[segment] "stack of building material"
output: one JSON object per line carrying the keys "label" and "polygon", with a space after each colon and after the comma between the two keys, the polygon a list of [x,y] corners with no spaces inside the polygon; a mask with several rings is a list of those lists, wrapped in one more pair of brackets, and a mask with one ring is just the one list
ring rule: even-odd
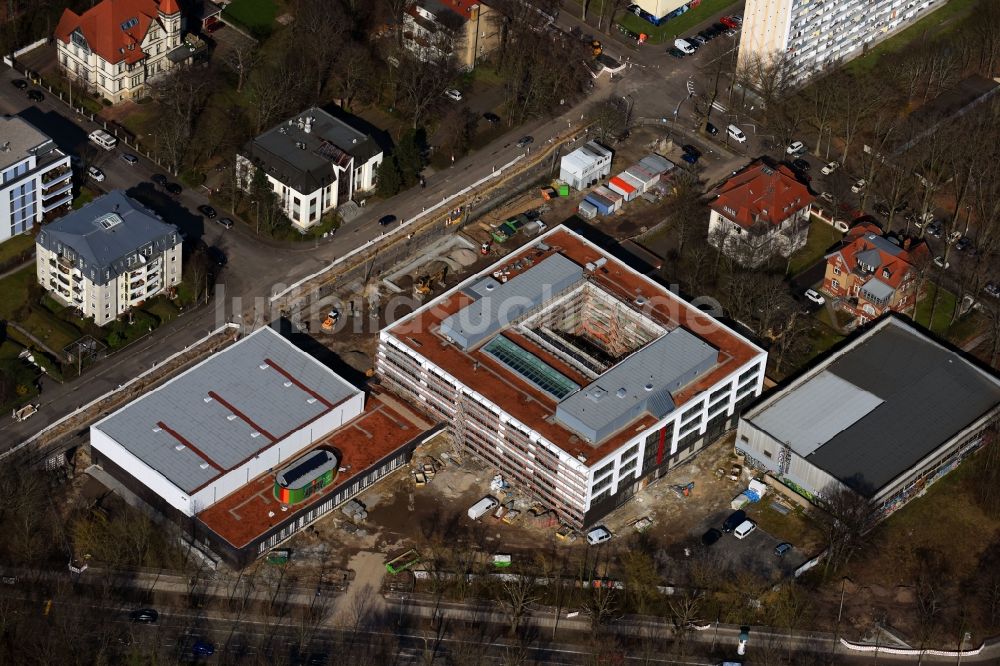
{"label": "stack of building material", "polygon": [[342,513],[343,513],[355,522],[363,522],[368,516],[365,506],[356,500],[352,499],[345,504],[341,509]]}

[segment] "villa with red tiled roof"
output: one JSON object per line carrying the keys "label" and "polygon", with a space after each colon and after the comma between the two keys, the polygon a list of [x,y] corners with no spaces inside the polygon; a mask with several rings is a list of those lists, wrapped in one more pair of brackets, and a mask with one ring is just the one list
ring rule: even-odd
{"label": "villa with red tiled roof", "polygon": [[497,48],[500,40],[500,33],[491,17],[494,10],[479,0],[418,0],[409,5],[403,13],[402,32],[404,46],[420,60],[425,61],[454,57],[458,66],[466,70],[472,70],[477,62]]}
{"label": "villa with red tiled roof", "polygon": [[190,51],[181,41],[181,11],[177,0],[103,0],[80,15],[66,8],[55,31],[59,65],[65,75],[113,103],[134,98],[142,94],[148,81],[191,57]]}
{"label": "villa with red tiled roof", "polygon": [[808,236],[808,217],[814,197],[789,167],[758,160],[734,175],[713,191],[714,199],[709,205],[711,212],[708,230],[709,243],[742,265],[751,268],[758,267],[776,254],[786,258],[806,244]]}
{"label": "villa with red tiled roof", "polygon": [[931,258],[925,241],[881,235],[881,229],[873,223],[865,222],[853,227],[844,239],[841,248],[828,255],[822,290],[834,300],[836,307],[852,314],[857,324],[862,324],[889,311],[904,312],[913,307],[916,298],[919,269]]}

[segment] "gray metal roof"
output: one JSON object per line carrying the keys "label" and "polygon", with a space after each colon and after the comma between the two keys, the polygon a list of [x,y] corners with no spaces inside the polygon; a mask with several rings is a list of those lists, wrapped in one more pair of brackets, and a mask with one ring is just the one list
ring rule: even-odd
{"label": "gray metal roof", "polygon": [[[754,425],[765,431],[780,442],[787,443],[794,452],[803,457],[810,455],[834,436],[860,420],[883,402],[879,397],[861,389],[828,371],[824,371],[796,390],[785,394],[751,419]],[[816,405],[836,406],[817,412]]]}
{"label": "gray metal roof", "polygon": [[[314,358],[300,350],[272,329],[264,327],[138,399],[99,422],[95,426],[183,491],[190,494],[275,443],[271,436],[279,440],[329,411],[329,405],[335,405],[360,392]],[[327,433],[316,432],[317,438]]]}
{"label": "gray metal roof", "polygon": [[639,160],[639,165],[644,169],[654,174],[660,174],[668,172],[674,169],[675,165],[669,160],[657,154],[651,154]]}
{"label": "gray metal roof", "polygon": [[[896,316],[889,316],[856,339],[851,345],[826,361],[825,371],[882,400],[880,404],[828,439],[805,459],[866,496],[871,496],[962,430],[1000,404],[1000,380],[982,370]],[[837,403],[802,401],[799,421],[823,423],[829,411],[841,408]],[[814,377],[786,392],[801,392],[818,378]],[[746,418],[756,424],[759,410],[754,409]],[[760,408],[766,411],[772,402],[767,400]],[[823,439],[813,432],[812,439]]]}
{"label": "gray metal roof", "polygon": [[[120,190],[113,191],[43,227],[35,242],[48,250],[69,257],[87,278],[99,285],[107,284],[113,278],[140,265],[139,253],[148,251],[150,257],[167,250],[182,242],[177,227],[162,221],[158,216],[127,196]],[[135,263],[129,266],[130,256]]]}
{"label": "gray metal roof", "polygon": [[28,158],[32,154],[46,153],[55,149],[55,144],[51,139],[25,120],[16,116],[0,116],[0,161],[0,171],[5,169]]}
{"label": "gray metal roof", "polygon": [[895,290],[889,285],[876,278],[872,278],[862,286],[861,291],[868,299],[880,302],[888,302]]}
{"label": "gray metal roof", "polygon": [[597,443],[618,431],[646,412],[660,420],[675,408],[671,394],[679,390],[715,366],[718,356],[716,349],[685,329],[676,328],[653,341],[614,366],[585,388],[561,401],[557,406],[555,417],[558,422],[577,433],[588,442]]}
{"label": "gray metal roof", "polygon": [[[495,335],[499,330],[583,279],[583,268],[562,254],[553,254],[507,282],[498,284],[495,288],[441,322],[440,333],[449,338],[464,351]],[[465,291],[474,297],[478,285],[484,285],[485,281],[478,281]]]}
{"label": "gray metal roof", "polygon": [[382,152],[374,139],[319,108],[313,107],[270,129],[249,142],[245,148],[246,155],[272,177],[302,193],[310,193],[336,181],[337,176],[332,164],[346,168],[353,156],[356,167]]}

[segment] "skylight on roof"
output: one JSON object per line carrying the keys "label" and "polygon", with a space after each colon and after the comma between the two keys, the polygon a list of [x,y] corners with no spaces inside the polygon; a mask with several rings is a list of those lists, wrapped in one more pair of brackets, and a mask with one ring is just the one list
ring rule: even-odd
{"label": "skylight on roof", "polygon": [[134,27],[138,25],[139,22],[137,18],[132,17],[121,23],[121,27],[122,31],[127,31]]}
{"label": "skylight on roof", "polygon": [[103,229],[108,230],[122,223],[123,219],[116,213],[108,213],[99,217],[98,217],[96,221]]}

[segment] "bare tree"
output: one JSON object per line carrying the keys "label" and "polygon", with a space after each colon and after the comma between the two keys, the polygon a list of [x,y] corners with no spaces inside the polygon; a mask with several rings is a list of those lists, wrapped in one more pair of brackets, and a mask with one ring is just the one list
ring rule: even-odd
{"label": "bare tree", "polygon": [[533,576],[514,574],[504,574],[500,581],[496,593],[498,602],[503,605],[509,620],[509,630],[512,635],[517,633],[522,621],[530,606],[538,600],[537,585]]}
{"label": "bare tree", "polygon": [[603,585],[592,591],[586,599],[584,608],[591,621],[591,629],[597,630],[611,620],[617,614],[619,605],[618,600],[619,594],[617,589],[608,585]]}
{"label": "bare tree", "polygon": [[449,58],[424,61],[409,55],[405,55],[399,58],[400,77],[398,87],[404,104],[408,111],[414,129],[420,127],[434,104],[442,101],[442,92],[455,74],[453,61]]}
{"label": "bare tree", "polygon": [[827,551],[824,567],[824,576],[847,564],[865,544],[867,535],[876,523],[878,516],[875,509],[869,500],[861,494],[839,483],[836,487],[828,489],[820,499],[820,503],[825,512],[822,523]]}
{"label": "bare tree", "polygon": [[240,39],[230,46],[223,56],[223,62],[237,74],[237,92],[241,92],[250,73],[261,60],[262,55],[256,42]]}

